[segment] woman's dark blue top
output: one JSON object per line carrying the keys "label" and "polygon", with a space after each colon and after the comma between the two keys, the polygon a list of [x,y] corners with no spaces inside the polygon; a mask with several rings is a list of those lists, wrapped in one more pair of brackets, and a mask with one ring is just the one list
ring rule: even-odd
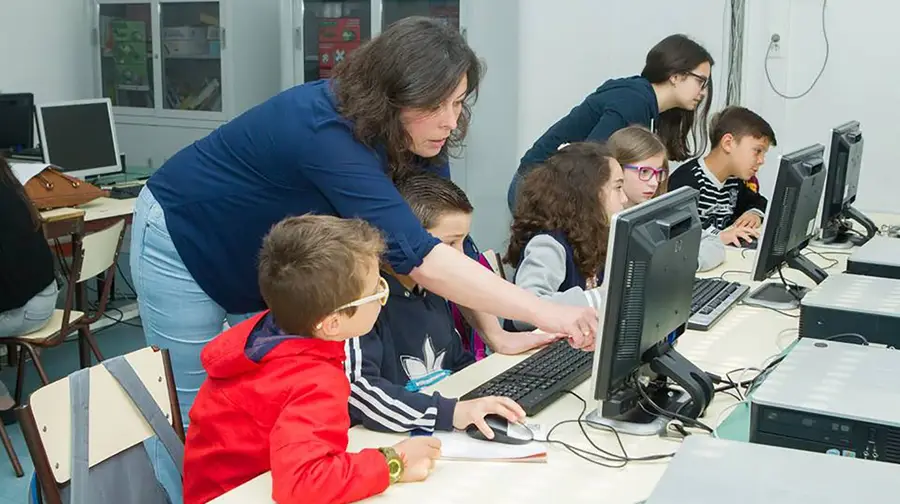
{"label": "woman's dark blue top", "polygon": [[[385,258],[397,273],[406,274],[416,267],[439,241],[424,230],[388,177],[386,155],[355,140],[352,123],[338,113],[330,81],[321,80],[290,88],[242,114],[171,157],[148,181],[148,186],[164,211],[167,227],[179,256],[200,287],[229,313],[248,313],[265,308],[257,284],[257,258],[263,236],[284,217],[309,213],[362,218],[383,231],[387,245]],[[426,168],[449,178],[449,164]]]}

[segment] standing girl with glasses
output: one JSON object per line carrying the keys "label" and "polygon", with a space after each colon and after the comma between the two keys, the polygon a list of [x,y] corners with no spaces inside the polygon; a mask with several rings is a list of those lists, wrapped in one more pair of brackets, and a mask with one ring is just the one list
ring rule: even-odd
{"label": "standing girl with glasses", "polygon": [[545,132],[524,155],[508,190],[508,201],[511,211],[515,206],[519,182],[524,175],[551,156],[561,144],[585,141],[606,141],[614,132],[633,124],[643,125],[658,133],[666,148],[671,160],[682,161],[699,156],[706,148],[706,127],[712,94],[711,67],[715,61],[704,47],[684,35],[676,34],[665,38],[653,47],[647,55],[644,68],[640,76],[608,80]]}
{"label": "standing girl with glasses", "polygon": [[[661,138],[643,126],[630,126],[616,132],[610,136],[607,145],[612,155],[622,166],[624,173],[623,191],[627,199],[624,206],[628,208],[649,200],[666,192],[669,172],[666,148]],[[698,271],[705,271],[715,268],[725,260],[725,248],[723,242],[711,233],[704,231],[698,259]]]}

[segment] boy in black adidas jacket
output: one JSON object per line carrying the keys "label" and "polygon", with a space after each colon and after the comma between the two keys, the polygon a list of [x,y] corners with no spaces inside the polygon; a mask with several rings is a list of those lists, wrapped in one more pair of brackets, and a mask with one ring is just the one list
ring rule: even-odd
{"label": "boy in black adidas jacket", "polygon": [[[351,385],[349,407],[351,422],[373,430],[399,432],[418,430],[426,431],[464,429],[474,423],[488,437],[494,436],[483,420],[486,414],[498,414],[513,422],[524,420],[525,413],[519,405],[506,397],[489,397],[467,401],[446,398],[437,393],[426,395],[418,391],[475,362],[473,355],[464,349],[446,300],[420,287],[408,276],[395,274],[386,265],[381,273],[390,287],[390,295],[372,331],[364,336],[347,340],[345,368]],[[472,207],[464,192],[449,180],[429,173],[420,173],[397,182],[398,189],[427,230],[443,242],[460,250],[470,228]]]}
{"label": "boy in black adidas jacket", "polygon": [[724,243],[741,246],[741,240],[748,241],[759,236],[759,231],[767,206],[767,199],[759,194],[756,185],[751,183],[765,159],[765,155],[771,146],[777,145],[775,135],[769,123],[755,113],[743,107],[733,106],[724,109],[713,118],[710,127],[710,144],[713,148],[706,157],[689,161],[673,172],[668,183],[670,191],[683,186],[690,186],[700,191],[698,206],[702,223],[705,229],[719,236]]}

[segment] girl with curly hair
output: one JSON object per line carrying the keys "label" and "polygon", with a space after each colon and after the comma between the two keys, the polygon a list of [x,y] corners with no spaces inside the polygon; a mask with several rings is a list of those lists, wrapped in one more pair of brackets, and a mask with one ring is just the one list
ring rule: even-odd
{"label": "girl with curly hair", "polygon": [[[514,213],[508,250],[505,260],[516,267],[515,283],[539,297],[574,306],[599,306],[599,294],[596,287],[601,283],[611,216],[622,209],[627,201],[623,189],[624,177],[622,168],[604,145],[592,141],[568,144],[528,174],[523,181]],[[533,327],[525,321],[507,320],[504,326],[509,330],[529,330]]]}

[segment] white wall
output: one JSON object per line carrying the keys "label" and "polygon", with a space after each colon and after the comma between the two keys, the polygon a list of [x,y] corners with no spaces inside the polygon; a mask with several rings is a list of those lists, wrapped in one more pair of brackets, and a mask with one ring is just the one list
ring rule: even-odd
{"label": "white wall", "polygon": [[461,7],[461,23],[470,44],[481,59],[485,61],[487,69],[473,112],[472,120],[466,142],[465,158],[462,163],[452,165],[455,171],[459,165],[465,167],[465,175],[453,177],[466,191],[475,209],[472,235],[482,249],[494,248],[500,252],[508,234],[508,211],[506,205],[506,190],[519,156],[517,145],[519,117],[518,99],[519,49],[518,24],[519,0],[464,0]]}
{"label": "white wall", "polygon": [[466,156],[466,188],[476,208],[473,236],[482,247],[504,250],[508,237],[509,212],[505,203],[508,185],[522,155],[544,131],[607,79],[640,74],[646,53],[659,40],[672,33],[685,33],[702,43],[718,62],[713,71],[716,89],[714,107],[724,103],[724,67],[727,46],[725,14],[729,2],[721,0],[685,0],[675,3],[663,3],[656,0],[631,0],[624,2],[588,0],[468,0],[474,11],[463,16],[463,24],[469,28],[469,42],[479,55],[487,60],[488,72],[476,110]]}
{"label": "white wall", "polygon": [[90,42],[91,28],[89,13],[83,0],[0,0],[0,59],[3,63],[3,68],[0,72],[0,92],[33,92],[38,103],[93,97],[93,84],[94,74]]}
{"label": "white wall", "polygon": [[780,146],[770,151],[766,165],[760,172],[761,191],[771,195],[776,175],[778,154],[819,142],[829,148],[831,128],[849,120],[860,120],[865,140],[862,171],[856,207],[862,210],[898,212],[897,188],[900,183],[900,170],[897,166],[897,106],[900,94],[897,88],[899,44],[895,37],[895,21],[900,14],[900,4],[870,0],[829,0],[827,4],[826,25],[830,46],[828,63],[820,80],[807,96],[796,100],[786,100],[777,96],[767,82],[763,65],[771,33],[778,32],[782,39],[782,59],[769,60],[769,70],[774,84],[783,94],[795,95],[807,90],[821,67],[826,52],[821,27],[822,0],[755,0],[748,2],[745,37],[743,102],[773,124]]}

